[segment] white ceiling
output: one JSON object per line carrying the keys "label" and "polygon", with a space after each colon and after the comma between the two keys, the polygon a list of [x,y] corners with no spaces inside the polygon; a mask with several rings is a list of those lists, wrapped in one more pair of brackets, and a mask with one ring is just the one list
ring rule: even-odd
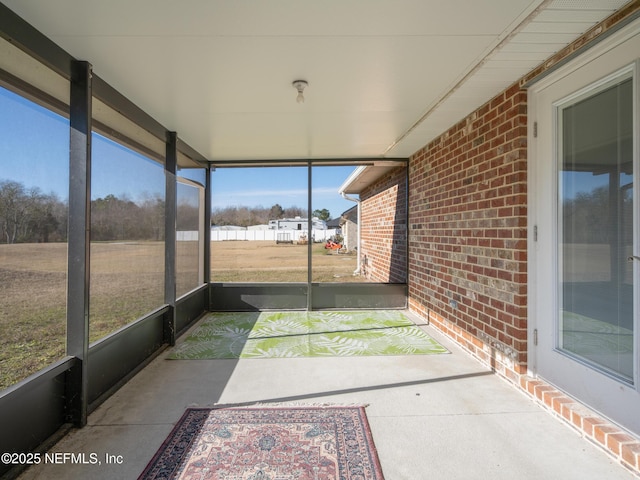
{"label": "white ceiling", "polygon": [[[595,24],[628,2],[624,0],[253,0],[2,0],[6,5],[78,59],[89,61],[97,74],[210,160],[356,158],[407,157]],[[291,83],[298,78],[309,81],[304,104],[296,104],[296,92]]]}

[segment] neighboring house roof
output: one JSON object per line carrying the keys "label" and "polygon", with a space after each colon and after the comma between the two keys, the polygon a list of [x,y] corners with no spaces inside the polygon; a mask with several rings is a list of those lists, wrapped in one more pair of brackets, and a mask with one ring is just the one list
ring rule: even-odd
{"label": "neighboring house roof", "polygon": [[406,166],[407,162],[400,160],[387,160],[383,161],[377,161],[370,165],[363,165],[356,168],[343,183],[338,190],[340,194],[359,194],[367,187],[372,184],[388,172],[399,166]]}
{"label": "neighboring house roof", "polygon": [[327,221],[326,224],[328,229],[337,228],[340,226],[340,217],[339,217]]}
{"label": "neighboring house roof", "polygon": [[347,221],[350,221],[357,224],[357,205],[342,213],[340,220],[340,225],[344,225]]}

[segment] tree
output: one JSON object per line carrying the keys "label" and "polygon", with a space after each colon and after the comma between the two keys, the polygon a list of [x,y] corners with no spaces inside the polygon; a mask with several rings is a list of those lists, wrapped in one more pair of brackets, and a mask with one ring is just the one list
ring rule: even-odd
{"label": "tree", "polygon": [[24,233],[24,241],[30,242],[32,241],[48,243],[50,238],[55,236],[56,232],[59,230],[60,222],[56,216],[57,208],[57,198],[53,195],[41,195],[37,189],[33,189],[31,193],[28,206],[28,219],[26,223],[27,230]]}
{"label": "tree", "polygon": [[2,181],[0,184],[0,227],[7,244],[15,243],[17,238],[19,229],[25,220],[26,212],[26,200],[27,196],[23,185],[17,182],[11,181]]}
{"label": "tree", "polygon": [[252,207],[242,206],[230,206],[222,208],[213,208],[211,216],[211,224],[219,226],[231,225],[245,227],[253,225],[268,224],[269,220],[299,217],[305,218],[307,214],[306,210],[295,206],[283,209],[278,203],[270,208],[259,206]]}
{"label": "tree", "polygon": [[278,204],[274,204],[271,208],[269,212],[269,220],[275,220],[283,218],[284,213],[284,209]]}
{"label": "tree", "polygon": [[138,205],[132,201],[125,198],[121,199],[111,194],[103,198],[99,198],[91,202],[91,239],[95,241],[129,240],[134,239],[144,239],[147,237],[140,228],[143,222],[144,213]]}
{"label": "tree", "polygon": [[[608,186],[600,186],[588,192],[579,192],[572,198],[563,201],[563,240],[567,243],[596,243],[605,244],[610,242],[612,218],[610,214],[611,204],[611,199]],[[615,199],[624,206],[624,211],[632,211],[632,197],[626,192]]]}
{"label": "tree", "polygon": [[144,212],[143,221],[144,229],[147,235],[147,238],[158,241],[164,239],[165,219],[165,202],[163,197],[159,194],[152,194],[145,192],[143,200],[140,204],[140,208]]}
{"label": "tree", "polygon": [[28,190],[19,182],[5,180],[0,182],[0,233],[2,238],[6,243],[29,242],[41,242],[58,241],[66,239],[67,214],[68,210],[67,205],[59,200],[55,194],[44,195],[39,188],[35,187]]}
{"label": "tree", "polygon": [[195,206],[186,202],[177,204],[177,217],[176,228],[180,231],[199,230],[200,226],[200,221],[199,208],[196,204]]}
{"label": "tree", "polygon": [[300,207],[294,206],[290,207],[287,207],[284,211],[284,217],[282,218],[292,218],[299,217],[303,218],[307,216],[307,210]]}
{"label": "tree", "polygon": [[315,211],[314,209],[312,216],[317,218],[321,220],[327,221],[331,219],[331,216],[329,210],[325,209],[316,209]]}

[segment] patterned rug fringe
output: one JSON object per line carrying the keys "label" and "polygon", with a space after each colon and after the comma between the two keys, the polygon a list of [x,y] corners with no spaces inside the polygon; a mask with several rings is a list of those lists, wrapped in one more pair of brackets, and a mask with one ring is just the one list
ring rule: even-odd
{"label": "patterned rug fringe", "polygon": [[[275,402],[271,403],[259,402],[244,402],[240,403],[214,403],[213,407],[207,406],[202,408],[298,408],[302,407],[317,408],[366,408],[371,404],[355,403],[346,403],[315,402],[311,403],[297,402]],[[191,406],[191,408],[199,408],[196,406]]]}
{"label": "patterned rug fringe", "polygon": [[303,404],[277,403],[255,403],[241,407],[219,404],[214,407],[196,407],[187,409],[137,480],[183,480],[207,477],[213,480],[240,479],[329,478],[334,479],[385,480],[364,408],[364,406],[345,407],[329,403]]}

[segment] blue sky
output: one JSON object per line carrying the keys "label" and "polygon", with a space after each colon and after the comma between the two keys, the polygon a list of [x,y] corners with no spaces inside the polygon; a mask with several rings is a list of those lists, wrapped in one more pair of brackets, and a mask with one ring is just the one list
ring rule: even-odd
{"label": "blue sky", "polygon": [[[0,180],[16,181],[28,188],[37,187],[45,194],[53,193],[64,201],[68,196],[68,120],[0,87],[0,153]],[[270,207],[278,202],[284,208],[294,206],[307,209],[307,167],[284,167],[280,168],[263,168],[219,169],[213,173],[213,207],[238,206],[257,206]],[[164,173],[161,165],[100,136],[95,136],[93,144],[93,168],[92,198],[100,198],[110,194],[135,201],[141,201],[150,196],[164,195]],[[355,204],[340,197],[336,192],[355,167],[313,167],[313,209],[327,208],[334,218]],[[578,192],[588,192],[608,182],[604,175],[576,174],[563,176],[562,186],[564,198],[574,198]],[[622,180],[626,183],[630,181],[630,177]]]}
{"label": "blue sky", "polygon": [[0,158],[0,180],[9,180],[19,182],[27,188],[37,186],[45,193],[55,192],[61,199],[67,199],[68,191],[68,144],[69,140],[68,121],[5,90],[0,88]]}
{"label": "blue sky", "polygon": [[[257,206],[270,207],[279,203],[283,208],[295,206],[307,209],[307,175],[308,171],[306,167],[297,167],[218,169],[212,174],[213,202],[213,207],[240,206]],[[312,209],[328,209],[333,219],[343,212],[354,206],[353,202],[343,199],[338,193],[339,188],[355,168],[351,166],[341,167],[312,167],[312,184],[313,188]]]}
{"label": "blue sky", "polygon": [[[53,193],[64,201],[68,196],[68,157],[69,141],[68,120],[0,87],[0,164],[0,181],[7,180],[19,182],[27,188],[37,187],[45,194]],[[237,206],[258,206],[271,207],[278,202],[283,208],[295,206],[307,209],[307,167],[302,167],[219,169],[213,173],[212,182],[213,192],[212,207]],[[100,136],[95,136],[93,141],[92,170],[94,177],[92,184],[92,198],[100,198],[110,194],[136,201],[143,201],[147,196],[161,195],[164,190],[164,173],[161,165]],[[333,218],[355,205],[337,195],[339,188],[355,167],[314,167],[312,172],[313,190],[313,209],[328,208]]]}

